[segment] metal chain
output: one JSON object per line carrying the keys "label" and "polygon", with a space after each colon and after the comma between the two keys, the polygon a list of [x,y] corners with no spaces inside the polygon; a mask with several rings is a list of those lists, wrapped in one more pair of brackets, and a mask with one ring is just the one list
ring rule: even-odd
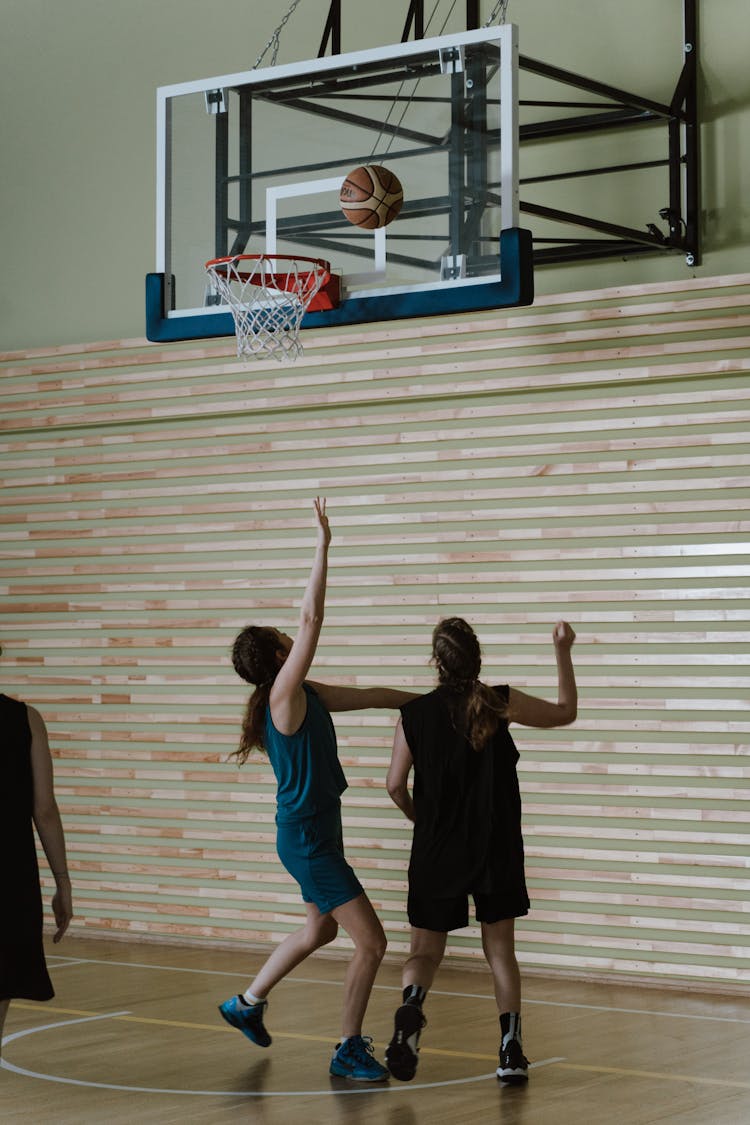
{"label": "metal chain", "polygon": [[[258,57],[252,69],[257,69],[270,48],[274,47],[270,65],[275,66],[280,45],[280,35],[292,15],[302,0],[292,0],[292,3],[261,53]],[[503,25],[506,21],[507,11],[510,0],[498,0],[484,26],[488,27],[494,23],[499,14],[498,22]],[[439,5],[439,0],[435,5],[425,28],[425,33],[432,21]],[[455,6],[454,2],[443,25],[442,33]]]}
{"label": "metal chain", "polygon": [[261,53],[258,57],[252,69],[257,69],[270,48],[274,45],[270,66],[275,66],[280,44],[280,34],[293,13],[302,0],[293,0],[288,10],[273,33],[270,39]]}
{"label": "metal chain", "polygon": [[510,0],[498,0],[490,16],[484,25],[486,27],[491,26],[495,21],[497,15],[500,14],[500,18],[497,22],[504,25],[506,21],[507,11]]}
{"label": "metal chain", "polygon": [[[292,15],[302,0],[292,0],[292,3],[261,53],[256,60],[252,69],[257,69],[269,50],[273,46],[273,52],[270,65],[275,66],[280,46],[280,35]],[[498,22],[503,25],[506,21],[507,11],[510,0],[498,0],[484,26],[488,27],[494,23],[499,14]],[[435,5],[425,28],[426,32],[439,6],[439,0]],[[454,0],[441,30],[441,34],[455,6]]]}

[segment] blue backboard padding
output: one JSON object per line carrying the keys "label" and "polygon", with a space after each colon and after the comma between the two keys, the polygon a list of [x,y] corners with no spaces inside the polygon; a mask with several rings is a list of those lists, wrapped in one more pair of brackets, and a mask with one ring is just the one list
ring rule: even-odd
{"label": "blue backboard padding", "polygon": [[[500,234],[500,260],[502,264],[502,280],[489,282],[478,280],[475,284],[455,286],[448,283],[439,288],[405,293],[392,293],[346,300],[336,309],[305,314],[303,328],[332,327],[341,325],[468,312],[532,304],[534,298],[532,240],[531,232],[521,228],[511,228]],[[146,337],[156,343],[234,335],[234,325],[231,313],[225,312],[168,318],[164,309],[164,274],[151,273],[146,275]]]}

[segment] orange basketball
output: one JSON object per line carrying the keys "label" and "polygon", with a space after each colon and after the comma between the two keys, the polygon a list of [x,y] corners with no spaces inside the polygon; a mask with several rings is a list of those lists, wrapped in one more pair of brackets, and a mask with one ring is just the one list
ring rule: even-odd
{"label": "orange basketball", "polygon": [[403,203],[403,192],[401,183],[394,174],[382,166],[370,165],[357,167],[347,175],[340,188],[340,203],[344,214],[348,221],[356,226],[368,229],[380,228],[387,225],[398,215]]}

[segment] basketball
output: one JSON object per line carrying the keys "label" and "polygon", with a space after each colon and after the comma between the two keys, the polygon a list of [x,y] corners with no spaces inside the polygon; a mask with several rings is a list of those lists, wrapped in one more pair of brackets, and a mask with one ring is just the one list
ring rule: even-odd
{"label": "basketball", "polygon": [[398,215],[403,203],[403,191],[401,183],[393,173],[384,167],[376,165],[359,166],[349,173],[343,182],[340,191],[340,203],[345,217],[353,225],[367,229],[379,228],[387,225]]}

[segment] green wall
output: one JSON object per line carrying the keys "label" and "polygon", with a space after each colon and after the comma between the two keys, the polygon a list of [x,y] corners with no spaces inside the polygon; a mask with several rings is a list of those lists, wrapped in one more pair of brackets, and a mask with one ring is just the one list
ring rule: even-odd
{"label": "green wall", "polygon": [[[155,93],[157,86],[251,68],[288,6],[286,0],[224,0],[218,7],[199,0],[63,0],[2,0],[0,149],[4,166],[0,184],[5,279],[0,287],[0,348],[7,349],[143,336],[144,275],[154,268]],[[689,270],[680,256],[540,270],[536,284],[540,293],[734,273],[746,270],[750,223],[745,193],[750,157],[750,87],[744,38],[736,32],[747,20],[746,0],[715,0],[701,6],[702,140],[705,255],[701,268]],[[682,58],[681,0],[636,0],[626,5],[607,0],[581,0],[572,8],[552,0],[510,0],[509,17],[519,25],[522,53],[658,98],[668,98]],[[405,0],[383,0],[377,5],[345,0],[342,44],[346,51],[399,40],[408,6]],[[318,50],[329,0],[302,0],[284,30],[278,62],[314,57]],[[465,5],[458,2],[445,30],[463,27]],[[552,171],[563,161],[558,145],[543,150]],[[443,0],[429,34],[437,32],[450,4]],[[487,19],[494,5],[484,0],[481,18]]]}

